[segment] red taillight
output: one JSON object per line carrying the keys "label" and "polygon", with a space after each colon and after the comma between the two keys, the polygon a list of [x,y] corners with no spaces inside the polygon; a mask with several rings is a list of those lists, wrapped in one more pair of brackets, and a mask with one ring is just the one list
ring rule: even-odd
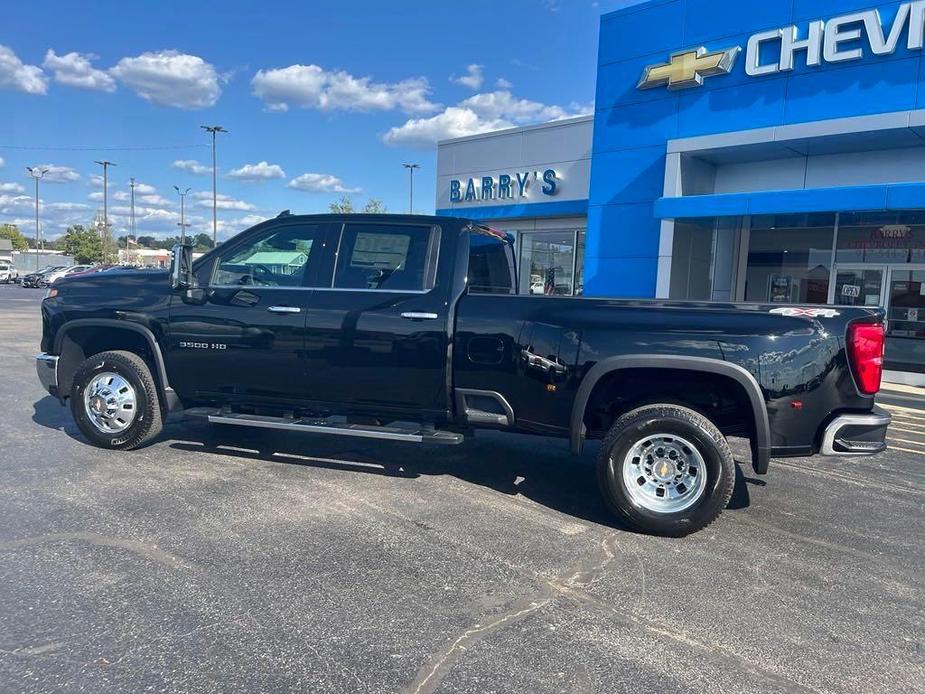
{"label": "red taillight", "polygon": [[847,347],[851,364],[859,390],[865,394],[872,395],[877,393],[880,389],[883,366],[884,342],[884,324],[853,324],[849,326]]}

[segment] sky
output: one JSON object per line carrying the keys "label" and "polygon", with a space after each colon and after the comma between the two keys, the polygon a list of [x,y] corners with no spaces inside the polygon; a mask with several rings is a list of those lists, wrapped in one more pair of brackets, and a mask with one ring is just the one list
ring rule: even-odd
{"label": "sky", "polygon": [[179,197],[173,187],[191,188],[185,208],[191,233],[211,232],[211,149],[202,124],[220,124],[230,131],[218,137],[219,236],[223,239],[287,208],[296,213],[325,212],[330,202],[348,194],[359,208],[371,197],[383,201],[390,212],[408,210],[408,161],[421,164],[415,175],[415,212],[432,213],[435,199],[435,142],[440,139],[589,113],[593,106],[599,16],[628,3],[611,0],[404,1],[276,2],[67,2],[2,3],[0,14],[0,223],[17,223],[27,236],[34,235],[33,184],[24,167],[48,168],[39,193],[45,236],[56,237],[70,224],[91,222],[102,206],[101,168],[93,160],[109,159],[109,218],[116,237],[129,231],[128,181],[135,177],[137,234],[178,234]]}

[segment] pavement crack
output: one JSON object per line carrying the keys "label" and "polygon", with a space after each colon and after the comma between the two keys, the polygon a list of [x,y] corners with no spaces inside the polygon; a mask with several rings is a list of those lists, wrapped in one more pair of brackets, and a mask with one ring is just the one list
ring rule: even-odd
{"label": "pavement crack", "polygon": [[505,627],[548,605],[553,598],[548,597],[541,599],[531,598],[525,606],[523,601],[501,614],[495,616],[488,624],[477,624],[467,629],[450,644],[449,648],[439,654],[419,670],[416,678],[406,690],[412,694],[422,694],[435,691],[445,676],[469,647],[487,634]]}

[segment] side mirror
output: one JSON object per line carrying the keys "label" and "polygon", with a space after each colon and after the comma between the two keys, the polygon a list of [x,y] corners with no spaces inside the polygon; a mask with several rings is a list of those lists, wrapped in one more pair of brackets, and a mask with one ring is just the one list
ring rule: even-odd
{"label": "side mirror", "polygon": [[192,246],[177,244],[172,249],[172,254],[170,270],[171,285],[172,289],[188,289],[193,286],[192,263]]}

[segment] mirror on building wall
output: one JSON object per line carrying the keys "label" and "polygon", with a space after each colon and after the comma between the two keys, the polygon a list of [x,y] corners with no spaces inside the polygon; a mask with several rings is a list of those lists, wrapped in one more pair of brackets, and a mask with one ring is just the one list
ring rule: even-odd
{"label": "mirror on building wall", "polygon": [[796,215],[756,216],[751,221],[747,266],[745,299],[750,302],[825,304],[828,299],[836,218],[836,214],[806,214]]}

